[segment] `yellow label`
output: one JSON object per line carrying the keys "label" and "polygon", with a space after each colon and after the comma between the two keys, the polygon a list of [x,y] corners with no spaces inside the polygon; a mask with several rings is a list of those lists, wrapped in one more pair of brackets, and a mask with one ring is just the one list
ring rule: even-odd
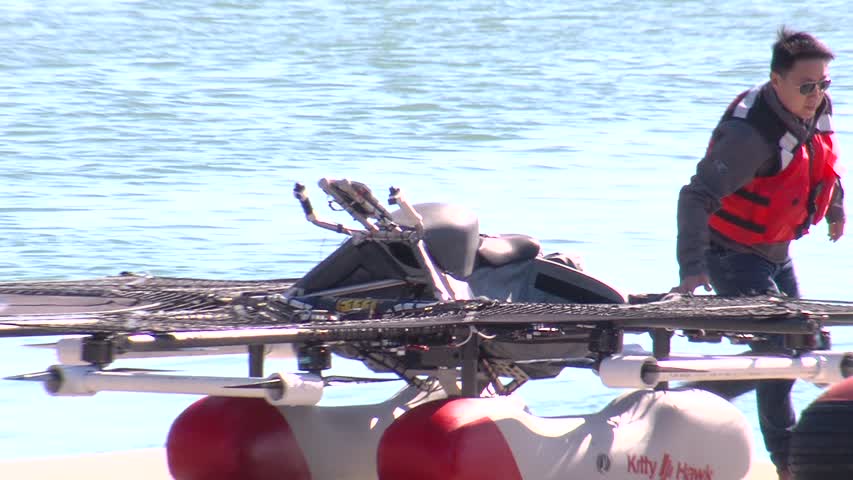
{"label": "yellow label", "polygon": [[364,298],[349,298],[337,300],[336,309],[339,312],[347,312],[361,310],[366,310],[373,311],[377,308],[378,301],[374,299]]}

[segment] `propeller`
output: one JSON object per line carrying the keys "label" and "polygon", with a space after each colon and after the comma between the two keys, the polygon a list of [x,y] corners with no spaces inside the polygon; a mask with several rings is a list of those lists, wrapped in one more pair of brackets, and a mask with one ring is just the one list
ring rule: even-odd
{"label": "propeller", "polygon": [[23,345],[24,347],[31,348],[36,348],[53,349],[57,347],[58,343],[56,342],[52,342],[48,343],[28,344]]}
{"label": "propeller", "polygon": [[277,378],[273,378],[271,379],[266,379],[248,383],[244,384],[232,385],[227,386],[224,388],[237,389],[257,389],[255,388],[264,389],[281,389],[283,385],[282,379]]}
{"label": "propeller", "polygon": [[385,378],[367,377],[345,376],[332,375],[330,376],[323,377],[324,383],[327,387],[333,384],[351,384],[374,383],[379,383],[395,381],[400,381],[400,378]]}
{"label": "propeller", "polygon": [[105,372],[130,373],[151,373],[174,372],[178,372],[182,370],[174,369],[159,369],[149,368],[127,367],[122,367],[118,368],[113,368],[106,370],[102,370]]}
{"label": "propeller", "polygon": [[28,381],[34,381],[43,382],[53,378],[55,374],[51,372],[47,371],[28,373],[4,377],[5,380]]}
{"label": "propeller", "polygon": [[[335,384],[350,384],[373,383],[378,383],[396,381],[400,381],[400,378],[384,378],[366,377],[344,376],[332,375],[323,377],[323,382],[325,386],[331,386]],[[282,389],[282,381],[276,377],[271,379],[265,379],[242,384],[226,386],[225,388],[246,389],[252,389],[256,388],[267,389]]]}
{"label": "propeller", "polygon": [[[56,373],[49,371],[28,373],[4,377],[5,380],[30,381],[46,381],[55,377]],[[122,368],[115,368],[106,370],[102,370],[103,372],[124,373],[153,373],[174,372],[180,370],[142,368],[136,368],[124,367]]]}

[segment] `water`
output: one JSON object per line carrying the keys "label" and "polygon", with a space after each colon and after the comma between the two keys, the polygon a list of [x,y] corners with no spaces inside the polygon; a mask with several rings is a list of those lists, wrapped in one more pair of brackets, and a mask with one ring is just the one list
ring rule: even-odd
{"label": "water", "polygon": [[[4,280],[85,278],[131,271],[210,278],[267,278],[299,275],[335,248],[342,238],[308,225],[290,192],[295,181],[307,183],[318,207],[324,206],[314,182],[322,176],[348,177],[369,183],[381,195],[390,184],[403,188],[410,200],[460,202],[479,213],[483,232],[521,232],[541,238],[546,250],[581,254],[587,270],[627,292],[665,292],[678,281],[674,257],[675,203],[678,189],[690,176],[719,115],[735,93],[766,79],[773,33],[783,23],[819,33],[838,53],[832,68],[837,126],[842,146],[851,144],[851,36],[846,26],[853,18],[843,1],[827,1],[820,8],[794,1],[733,2],[603,1],[593,5],[567,2],[335,1],[0,1],[0,139],[0,269]],[[50,398],[35,384],[0,381],[0,459],[162,446],[172,419],[197,397],[105,393],[89,398]],[[853,265],[850,238],[830,245],[822,226],[793,249],[805,297],[852,300],[847,275]],[[588,372],[566,371],[559,378],[529,383],[520,391],[536,414],[561,415],[595,411],[620,392],[606,389]],[[0,376],[40,370],[54,362],[50,352],[21,346],[53,339],[0,339]],[[226,357],[143,363],[211,375],[245,375],[244,359]],[[325,403],[374,402],[398,385],[331,390]],[[821,392],[817,387],[798,381],[794,396],[799,410]],[[754,397],[748,394],[736,402],[755,425]],[[851,348],[853,334],[836,328],[835,347]],[[360,365],[337,362],[343,373],[365,374]],[[269,368],[293,368],[286,362]]]}

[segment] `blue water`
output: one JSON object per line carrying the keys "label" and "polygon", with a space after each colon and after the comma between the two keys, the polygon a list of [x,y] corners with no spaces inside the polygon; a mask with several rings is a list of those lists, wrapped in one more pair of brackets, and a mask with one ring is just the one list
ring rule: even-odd
{"label": "blue water", "polygon": [[[678,281],[674,253],[676,196],[691,174],[717,119],[734,94],[766,79],[773,32],[782,23],[817,32],[836,50],[832,89],[842,150],[853,143],[851,132],[851,14],[845,2],[762,1],[753,3],[648,0],[587,2],[319,1],[0,1],[0,226],[0,272],[3,280],[89,278],[128,270],[155,274],[218,278],[264,278],[298,276],[334,249],[342,238],[308,225],[290,192],[295,181],[307,183],[318,207],[324,206],[315,182],[322,176],[347,177],[367,182],[381,195],[389,185],[401,187],[412,202],[444,201],[462,204],[478,212],[484,233],[518,232],[540,237],[546,250],[581,254],[587,270],[627,292],[665,292]],[[89,398],[49,398],[37,384],[0,381],[0,459],[162,446],[172,418],[198,397],[105,393]],[[822,226],[794,247],[802,290],[807,297],[853,300],[848,274],[853,268],[850,238],[831,245]],[[620,392],[603,388],[589,372],[566,371],[559,378],[529,383],[520,392],[537,414],[560,415],[596,410]],[[55,361],[50,351],[23,347],[53,339],[0,339],[0,376],[41,370]],[[239,356],[141,363],[210,375],[245,375],[245,361]],[[375,402],[399,385],[330,390],[325,403]],[[794,394],[798,409],[805,407],[821,390],[799,381]],[[736,402],[755,425],[754,396],[746,395]],[[836,348],[851,348],[850,330],[833,331]],[[336,371],[365,374],[361,365],[337,361]],[[294,368],[287,361],[268,368]],[[699,349],[679,341],[677,349]]]}

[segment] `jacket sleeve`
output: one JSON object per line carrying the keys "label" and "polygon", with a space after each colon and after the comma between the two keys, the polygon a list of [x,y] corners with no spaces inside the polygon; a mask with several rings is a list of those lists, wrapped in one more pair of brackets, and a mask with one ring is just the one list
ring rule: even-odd
{"label": "jacket sleeve", "polygon": [[[828,208],[825,217],[828,223],[832,223],[841,221],[845,221],[845,214],[843,202],[844,196],[844,192],[840,176],[841,172],[836,164],[835,168],[838,175],[832,197]],[[828,92],[825,95],[825,103],[824,112],[833,115],[833,108],[831,96]]]}
{"label": "jacket sleeve", "polygon": [[740,119],[730,119],[719,124],[712,135],[712,139],[704,157],[697,165],[696,173],[680,191],[677,209],[677,228],[678,232],[676,250],[680,277],[707,273],[705,254],[709,244],[709,232],[708,221],[711,214],[720,208],[721,199],[749,183],[767,163],[776,160],[774,147],[759,134],[751,125]]}
{"label": "jacket sleeve", "polygon": [[845,221],[845,214],[843,202],[844,196],[844,192],[840,178],[837,178],[832,198],[826,214],[827,223],[831,223]]}

